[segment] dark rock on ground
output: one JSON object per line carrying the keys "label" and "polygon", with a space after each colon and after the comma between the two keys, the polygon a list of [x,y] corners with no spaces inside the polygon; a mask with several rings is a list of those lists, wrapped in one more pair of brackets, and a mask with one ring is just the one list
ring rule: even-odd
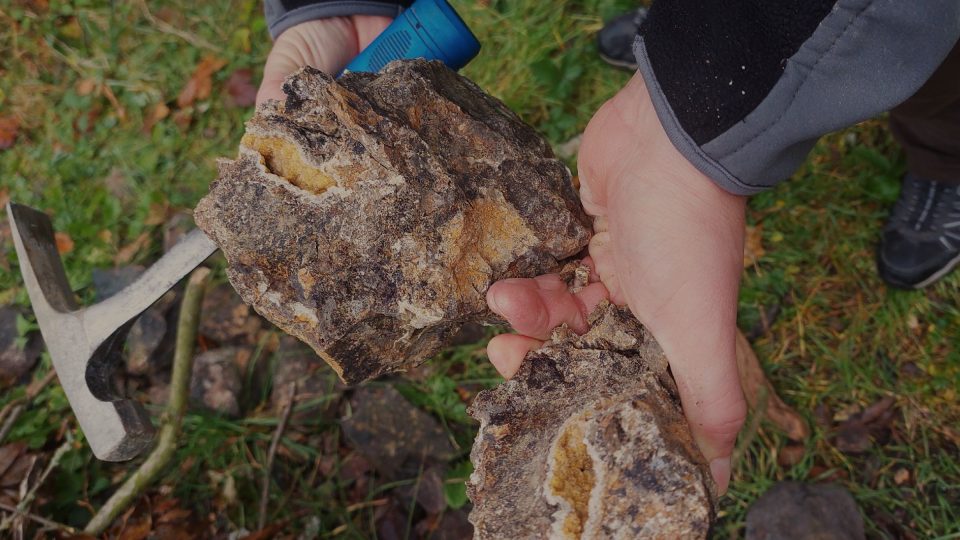
{"label": "dark rock on ground", "polygon": [[392,478],[399,474],[415,475],[423,463],[443,463],[454,457],[454,451],[445,431],[434,417],[409,403],[398,391],[388,386],[365,386],[357,389],[350,400],[352,413],[341,420],[341,428],[348,443],[367,458],[385,477]]}
{"label": "dark rock on ground", "polygon": [[193,404],[226,415],[235,417],[241,414],[240,395],[243,388],[243,372],[241,368],[250,359],[251,353],[250,349],[237,347],[227,347],[207,351],[196,356],[194,360],[190,391],[190,399]]}
{"label": "dark rock on ground", "polygon": [[839,485],[831,484],[810,484],[789,481],[776,484],[753,503],[747,514],[746,540],[861,540],[865,538],[864,524],[856,503],[851,494]]}
{"label": "dark rock on ground", "polygon": [[591,316],[592,329],[581,337],[562,326],[542,348],[528,354],[515,378],[477,396],[469,412],[482,423],[471,454],[475,470],[467,487],[474,507],[470,515],[478,539],[587,538],[706,538],[714,516],[715,487],[708,467],[690,435],[663,352],[648,331],[625,309],[603,304]]}
{"label": "dark rock on ground", "polygon": [[245,301],[278,327],[308,343],[350,384],[413,366],[432,356],[468,321],[494,321],[483,299],[489,285],[501,278],[539,275],[557,269],[561,261],[578,253],[587,244],[590,226],[574,192],[569,171],[553,154],[547,142],[504,105],[438,62],[393,62],[378,74],[350,73],[336,80],[311,68],[302,69],[285,83],[286,101],[263,103],[248,123],[237,160],[221,160],[219,177],[195,210],[195,221],[227,255],[229,279]]}
{"label": "dark rock on ground", "polygon": [[0,388],[11,385],[23,378],[32,371],[43,349],[43,341],[38,331],[31,331],[21,339],[18,331],[16,322],[18,316],[24,314],[20,310],[10,307],[1,307],[0,312]]}
{"label": "dark rock on ground", "polygon": [[201,335],[223,345],[251,345],[255,344],[263,322],[228,284],[222,283],[207,291],[203,300],[200,325],[198,330]]}
{"label": "dark rock on ground", "polygon": [[[176,312],[175,307],[179,300],[177,289],[168,292],[142,314],[130,329],[125,343],[124,356],[126,373],[133,375],[154,375],[169,368],[171,364],[173,352],[173,343]],[[137,279],[145,270],[144,266],[134,265],[110,269],[94,269],[92,274],[93,286],[98,302],[112,296]]]}
{"label": "dark rock on ground", "polygon": [[[298,408],[291,418],[292,423],[302,420],[316,420],[318,415],[322,417],[334,414],[339,396],[344,388],[331,368],[310,348],[291,336],[284,336],[280,340],[274,359],[275,366],[272,381],[273,388],[270,398],[271,407],[277,416],[281,414],[292,393],[291,383],[296,383],[296,392]],[[302,407],[309,402],[319,402],[313,407]]]}

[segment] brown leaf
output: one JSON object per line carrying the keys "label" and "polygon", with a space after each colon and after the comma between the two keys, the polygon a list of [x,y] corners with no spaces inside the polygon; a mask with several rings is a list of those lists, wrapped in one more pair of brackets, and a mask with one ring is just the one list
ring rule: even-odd
{"label": "brown leaf", "polygon": [[149,535],[152,528],[152,522],[148,516],[131,524],[127,523],[118,537],[118,540],[145,540]]}
{"label": "brown leaf", "polygon": [[785,403],[777,394],[773,386],[766,377],[757,357],[745,336],[738,329],[736,340],[736,357],[743,393],[748,404],[752,409],[756,408],[760,399],[761,388],[766,392],[766,408],[764,415],[782,430],[787,437],[794,441],[800,442],[808,438],[810,433],[809,427],[803,417]]}
{"label": "brown leaf", "polygon": [[117,266],[121,266],[127,264],[132,261],[137,254],[143,249],[149,245],[150,237],[148,233],[144,232],[139,235],[136,239],[119,250],[118,251],[114,258],[114,264]]}
{"label": "brown leaf", "polygon": [[148,135],[152,130],[156,123],[165,118],[169,115],[170,111],[169,107],[165,103],[162,102],[155,104],[145,116],[143,125],[141,132]]}
{"label": "brown leaf", "polygon": [[179,110],[174,113],[172,117],[173,122],[179,127],[181,131],[186,131],[191,125],[193,117],[193,109],[191,106],[190,108]]}
{"label": "brown leaf", "polygon": [[177,101],[178,107],[183,108],[192,105],[195,101],[207,99],[212,94],[212,75],[226,65],[226,61],[210,55],[203,57],[199,63],[178,96]]}
{"label": "brown leaf", "polygon": [[254,105],[256,101],[257,88],[252,81],[252,71],[249,69],[238,69],[231,74],[226,83],[226,89],[228,96],[227,102],[230,106],[237,107],[249,107]]}
{"label": "brown leaf", "polygon": [[86,96],[92,93],[98,88],[99,84],[96,79],[88,78],[84,78],[77,82],[75,86],[75,91],[78,95],[82,96]]}
{"label": "brown leaf", "polygon": [[16,442],[0,447],[0,479],[2,479],[12,465],[23,452],[26,448],[26,444],[22,442]]}
{"label": "brown leaf", "polygon": [[888,433],[890,425],[896,415],[895,398],[891,396],[886,396],[872,404],[862,411],[850,414],[838,427],[833,442],[836,448],[842,452],[849,454],[857,454],[865,452],[871,448],[876,440],[881,442]]}
{"label": "brown leaf", "polygon": [[894,483],[899,486],[904,484],[910,480],[910,471],[904,468],[900,468],[895,472],[894,477]]}
{"label": "brown leaf", "polygon": [[762,225],[750,226],[746,226],[744,250],[743,263],[744,268],[754,265],[765,253],[762,243]]}
{"label": "brown leaf", "polygon": [[159,202],[151,203],[146,217],[143,224],[151,226],[164,224],[171,214],[171,208],[169,202],[165,201]]}
{"label": "brown leaf", "polygon": [[786,468],[791,467],[801,462],[805,454],[805,447],[801,444],[788,444],[782,448],[778,455],[777,461],[780,466]]}
{"label": "brown leaf", "polygon": [[13,146],[18,134],[20,125],[20,121],[18,117],[12,115],[0,117],[0,150],[7,149]]}
{"label": "brown leaf", "polygon": [[71,237],[67,233],[59,231],[55,233],[55,240],[58,252],[62,255],[68,253],[72,252],[74,248],[74,243]]}

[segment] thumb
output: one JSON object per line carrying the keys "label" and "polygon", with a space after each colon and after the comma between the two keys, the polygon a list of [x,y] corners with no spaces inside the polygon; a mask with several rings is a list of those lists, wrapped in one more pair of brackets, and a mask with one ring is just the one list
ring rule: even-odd
{"label": "thumb", "polygon": [[[721,494],[726,492],[731,474],[731,458],[735,442],[746,415],[746,405],[741,388],[733,348],[708,362],[671,361],[671,369],[676,380],[685,415],[688,420],[694,439],[710,466],[711,471]],[[669,359],[671,352],[665,350]]]}

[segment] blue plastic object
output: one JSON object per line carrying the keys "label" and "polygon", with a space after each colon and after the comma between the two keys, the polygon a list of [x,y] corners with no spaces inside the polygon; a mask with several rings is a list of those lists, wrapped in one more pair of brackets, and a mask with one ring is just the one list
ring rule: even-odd
{"label": "blue plastic object", "polygon": [[394,60],[421,58],[441,61],[453,70],[459,70],[479,53],[480,43],[453,8],[444,0],[417,0],[399,15],[377,38],[347,66],[346,71],[363,72],[376,72],[389,62]]}

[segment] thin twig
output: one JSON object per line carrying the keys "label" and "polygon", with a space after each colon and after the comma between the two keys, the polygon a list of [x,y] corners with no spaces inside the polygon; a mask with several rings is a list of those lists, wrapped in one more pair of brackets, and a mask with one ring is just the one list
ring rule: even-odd
{"label": "thin twig", "polygon": [[291,415],[296,398],[297,387],[295,381],[288,384],[289,392],[289,399],[285,406],[278,424],[274,432],[268,452],[261,488],[261,494],[259,507],[258,530],[262,530],[266,524],[268,502],[271,474],[276,452],[281,438]]}
{"label": "thin twig", "polygon": [[0,419],[6,418],[2,427],[0,427],[0,444],[5,439],[20,416],[32,402],[36,395],[51,382],[56,375],[56,371],[51,368],[43,378],[30,384],[27,388],[25,394],[22,398],[9,402],[0,413]]}
{"label": "thin twig", "polygon": [[53,528],[67,532],[69,534],[74,534],[77,530],[67,525],[53,521],[43,517],[27,512],[18,511],[16,506],[0,503],[0,510],[13,513],[18,513],[25,518],[47,527]]}
{"label": "thin twig", "polygon": [[88,535],[98,536],[154,482],[174,455],[189,391],[201,302],[210,270],[202,267],[193,271],[188,280],[179,315],[168,404],[164,413],[156,447],[136,471],[110,498],[90,521],[84,531]]}

